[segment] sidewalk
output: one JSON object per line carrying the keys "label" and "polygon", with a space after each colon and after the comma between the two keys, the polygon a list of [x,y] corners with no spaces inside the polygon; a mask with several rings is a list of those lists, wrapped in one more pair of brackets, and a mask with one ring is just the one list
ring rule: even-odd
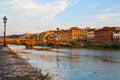
{"label": "sidewalk", "polygon": [[36,69],[35,69],[23,59],[18,56],[18,55],[11,51],[11,49],[4,47],[0,47],[0,80],[43,80],[40,73],[38,73]]}

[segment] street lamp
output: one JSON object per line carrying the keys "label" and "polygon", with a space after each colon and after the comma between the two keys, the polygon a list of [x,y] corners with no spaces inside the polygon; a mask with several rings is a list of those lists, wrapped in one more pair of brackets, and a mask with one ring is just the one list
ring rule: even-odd
{"label": "street lamp", "polygon": [[6,27],[7,19],[5,15],[3,19],[4,27],[4,41],[3,46],[6,47],[7,47],[6,40]]}

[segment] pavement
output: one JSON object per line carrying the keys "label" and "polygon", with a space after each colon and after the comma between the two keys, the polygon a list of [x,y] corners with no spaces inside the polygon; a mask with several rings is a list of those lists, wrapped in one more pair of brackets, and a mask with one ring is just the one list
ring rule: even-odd
{"label": "pavement", "polygon": [[12,52],[10,48],[6,47],[0,47],[0,80],[45,80],[43,79],[42,78],[42,74],[41,74],[28,63],[23,59],[19,56],[13,52]]}

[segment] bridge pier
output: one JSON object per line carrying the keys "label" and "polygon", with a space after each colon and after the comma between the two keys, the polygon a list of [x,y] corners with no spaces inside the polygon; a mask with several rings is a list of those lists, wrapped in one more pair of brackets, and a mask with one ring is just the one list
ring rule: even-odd
{"label": "bridge pier", "polygon": [[34,45],[26,44],[26,49],[34,49]]}

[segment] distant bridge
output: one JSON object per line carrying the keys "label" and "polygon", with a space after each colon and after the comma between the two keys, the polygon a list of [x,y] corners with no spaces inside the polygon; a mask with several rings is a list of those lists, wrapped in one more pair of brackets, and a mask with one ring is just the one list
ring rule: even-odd
{"label": "distant bridge", "polygon": [[[53,44],[54,46],[58,46],[56,45],[63,43],[62,41],[48,40],[29,40],[31,39],[27,40],[29,39],[19,38],[6,38],[6,43],[9,44],[14,43],[15,44],[22,45],[20,44],[25,44],[27,49],[33,49],[35,45],[40,44]],[[1,43],[3,40],[3,38],[0,38]]]}

